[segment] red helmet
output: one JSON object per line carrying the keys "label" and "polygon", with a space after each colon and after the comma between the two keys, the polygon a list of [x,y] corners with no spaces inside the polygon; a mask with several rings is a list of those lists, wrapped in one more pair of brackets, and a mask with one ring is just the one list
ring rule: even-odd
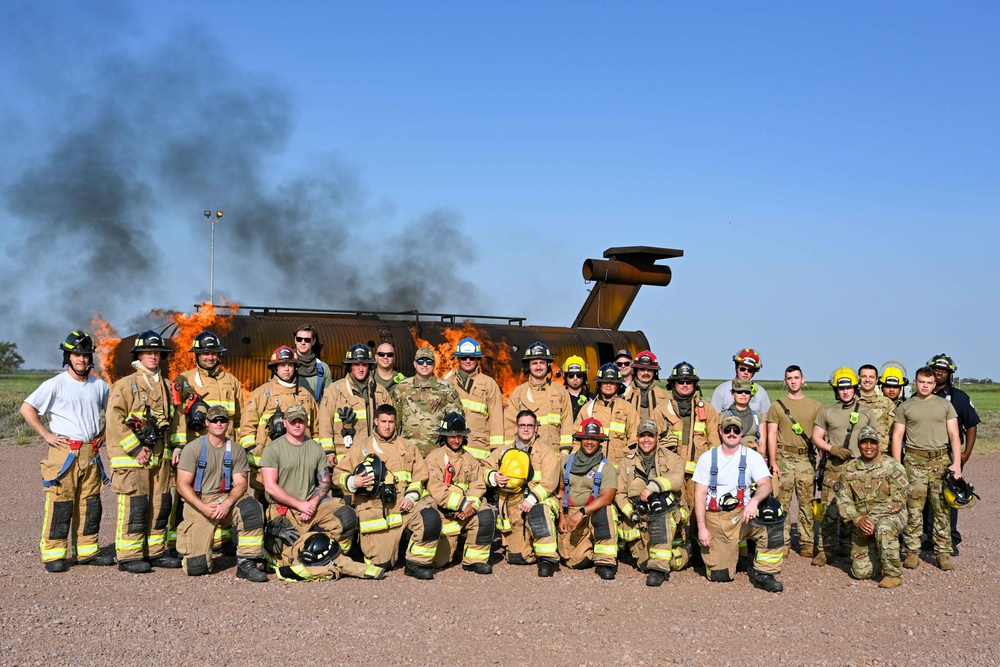
{"label": "red helmet", "polygon": [[638,369],[646,369],[658,371],[660,368],[656,355],[648,350],[644,350],[637,355],[633,363],[633,368]]}
{"label": "red helmet", "polygon": [[589,418],[582,421],[579,431],[573,435],[573,438],[579,440],[585,439],[608,440],[608,436],[605,435],[603,427],[600,421],[594,418]]}
{"label": "red helmet", "polygon": [[759,371],[762,367],[759,354],[755,349],[749,348],[744,348],[732,357],[735,364],[747,366],[755,371]]}
{"label": "red helmet", "polygon": [[276,349],[271,356],[268,365],[270,369],[274,370],[278,364],[285,363],[294,363],[297,367],[300,363],[294,351],[290,347],[283,345]]}

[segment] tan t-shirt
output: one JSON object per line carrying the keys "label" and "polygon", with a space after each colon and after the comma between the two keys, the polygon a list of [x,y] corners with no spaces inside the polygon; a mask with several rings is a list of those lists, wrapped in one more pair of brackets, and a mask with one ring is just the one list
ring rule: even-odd
{"label": "tan t-shirt", "polygon": [[[821,408],[814,424],[826,430],[826,441],[833,446],[843,446],[850,424],[851,408],[846,408],[840,402]],[[858,420],[851,431],[850,441],[848,447],[855,458],[859,457],[858,439],[861,429],[867,425],[877,428],[877,419],[875,413],[869,408],[855,401],[853,407],[858,413]]]}
{"label": "tan t-shirt", "polygon": [[[273,441],[265,448],[260,461],[260,468],[273,468],[278,470],[278,483],[286,493],[300,500],[306,500],[316,488],[318,472],[328,467],[327,457],[321,446],[316,440],[308,439],[300,445],[295,445],[288,441],[285,435]],[[275,501],[268,493],[268,500]]]}
{"label": "tan t-shirt", "polygon": [[[818,402],[807,396],[794,400],[787,395],[779,399],[788,409],[793,419],[800,424],[807,439],[811,438],[816,418],[822,407]],[[778,424],[777,437],[778,445],[788,445],[797,447],[806,445],[806,441],[792,430],[793,422],[789,420],[782,406],[776,401],[771,404],[766,416],[766,422]]]}
{"label": "tan t-shirt", "polygon": [[[569,493],[570,507],[581,507],[587,503],[594,488],[594,479],[597,469],[597,465],[586,475],[570,475]],[[609,461],[601,469],[601,481],[600,490],[617,489],[617,472],[614,465]]]}
{"label": "tan t-shirt", "polygon": [[957,418],[957,413],[952,404],[947,400],[935,395],[932,395],[925,399],[914,396],[900,404],[895,411],[895,423],[906,426],[905,436],[906,448],[923,451],[936,451],[948,447],[947,420]]}
{"label": "tan t-shirt", "polygon": [[[203,447],[207,447],[206,467],[203,473],[201,495],[212,495],[226,492],[220,489],[223,472],[226,446],[216,447],[207,442],[207,437],[198,437],[191,441],[182,449],[177,469],[196,475]],[[239,474],[248,475],[249,469],[246,452],[234,442],[230,441],[231,445],[232,463],[232,474]]]}

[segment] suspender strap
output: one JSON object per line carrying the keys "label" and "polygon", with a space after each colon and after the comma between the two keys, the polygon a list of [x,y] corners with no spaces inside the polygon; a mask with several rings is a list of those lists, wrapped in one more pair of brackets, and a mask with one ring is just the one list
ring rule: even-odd
{"label": "suspender strap", "polygon": [[[220,492],[229,492],[232,488],[232,471],[233,465],[232,446],[232,442],[227,439],[224,457],[222,479],[222,484],[220,484]],[[209,444],[207,441],[207,436],[202,435],[200,439],[202,448],[200,454],[193,488],[195,493],[200,494],[203,487],[204,472],[207,466],[207,457]]]}
{"label": "suspender strap", "polygon": [[195,493],[200,494],[202,489],[203,483],[204,472],[207,466],[207,457],[208,447],[207,436],[200,436],[201,451],[197,467],[193,489],[194,489]]}
{"label": "suspender strap", "polygon": [[810,436],[805,433],[801,426],[791,415],[790,411],[780,399],[775,402],[777,402],[784,412],[786,416],[793,425],[793,430],[797,424],[799,427],[799,434],[806,443],[807,447],[811,447],[814,445],[811,441]]}

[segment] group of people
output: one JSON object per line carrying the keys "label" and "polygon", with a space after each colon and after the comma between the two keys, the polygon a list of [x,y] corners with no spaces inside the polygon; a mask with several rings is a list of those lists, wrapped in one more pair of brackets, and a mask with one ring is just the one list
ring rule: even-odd
{"label": "group of people", "polygon": [[[46,498],[40,553],[47,572],[64,572],[69,563],[112,566],[137,575],[155,568],[182,568],[190,576],[208,574],[215,552],[237,557],[236,577],[255,582],[335,579],[344,576],[378,579],[401,563],[406,576],[432,580],[435,570],[456,562],[470,572],[488,576],[499,553],[512,565],[535,565],[539,577],[552,577],[561,565],[571,569],[593,568],[601,579],[615,579],[620,559],[632,562],[651,586],[660,586],[679,569],[697,565],[711,581],[728,582],[743,568],[754,586],[773,593],[784,589],[777,576],[792,547],[788,507],[797,495],[799,552],[817,566],[850,555],[852,576],[864,580],[881,571],[880,587],[899,586],[902,568],[918,567],[921,548],[933,551],[939,568],[950,571],[960,538],[953,509],[971,506],[976,496],[961,474],[974,446],[978,417],[967,395],[950,384],[956,366],[947,355],[937,355],[915,374],[915,394],[904,402],[901,390],[910,383],[899,366],[836,369],[830,380],[837,402],[824,407],[804,394],[802,369],[789,365],[784,376],[787,394],[773,403],[754,377],[761,367],[760,355],[748,347],[733,356],[737,376],[704,399],[694,366],[678,362],[661,385],[656,354],[621,350],[592,377],[585,359],[573,355],[553,374],[555,358],[542,342],[531,344],[523,354],[525,381],[505,400],[496,382],[479,368],[484,355],[478,341],[466,337],[455,346],[456,370],[438,378],[433,348],[418,348],[410,378],[395,370],[393,345],[354,345],[345,353],[341,380],[316,354],[316,328],[305,324],[294,331],[294,347],[280,346],[269,358],[270,379],[245,397],[239,382],[221,363],[226,347],[210,330],[194,337],[192,368],[170,381],[160,369],[172,347],[154,330],[137,335],[132,350],[134,371],[111,386],[91,374],[97,342],[89,332],[73,331],[60,346],[66,371],[43,383],[21,406],[23,417],[50,445],[41,469]],[[100,552],[101,484],[110,482],[118,501],[114,556]],[[98,453],[105,446],[110,476]]]}

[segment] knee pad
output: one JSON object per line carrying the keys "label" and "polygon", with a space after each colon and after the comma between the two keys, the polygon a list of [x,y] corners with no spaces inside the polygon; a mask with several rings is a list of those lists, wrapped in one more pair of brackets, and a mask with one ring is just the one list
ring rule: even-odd
{"label": "knee pad", "polygon": [[650,538],[650,544],[665,544],[671,542],[671,537],[668,533],[668,516],[666,513],[650,514],[648,520],[648,531]]}
{"label": "knee pad", "polygon": [[252,531],[262,529],[264,525],[264,513],[258,502],[252,498],[244,497],[237,504],[245,531]]}
{"label": "knee pad", "polygon": [[153,528],[158,531],[161,530],[165,530],[168,526],[172,505],[172,494],[168,492],[168,493],[161,494],[161,505],[158,513],[155,519]]}
{"label": "knee pad", "polygon": [[347,505],[343,505],[336,510],[334,514],[341,523],[342,531],[342,539],[350,539],[357,531],[357,515],[355,510],[351,507]]}
{"label": "knee pad", "polygon": [[720,570],[709,570],[709,580],[713,582],[731,582],[733,579],[729,569],[724,569]]}
{"label": "knee pad", "polygon": [[423,542],[438,541],[443,527],[440,513],[436,510],[431,508],[423,508],[420,512],[423,528]]}
{"label": "knee pad", "polygon": [[526,517],[527,523],[534,539],[538,539],[551,536],[546,514],[548,509],[543,503],[536,503],[529,511]]}
{"label": "knee pad", "polygon": [[190,576],[198,576],[206,574],[209,572],[209,565],[207,557],[203,554],[198,556],[184,559],[184,566],[186,573]]}
{"label": "knee pad", "polygon": [[781,523],[768,525],[766,527],[766,546],[761,545],[763,548],[772,549],[780,548],[784,546],[784,520]]}
{"label": "knee pad", "polygon": [[74,505],[72,501],[58,501],[53,503],[52,513],[50,521],[49,540],[66,540],[68,537],[73,514]]}
{"label": "knee pad", "polygon": [[87,536],[98,534],[101,522],[103,510],[101,496],[93,496],[85,499],[85,518],[82,533]]}
{"label": "knee pad", "polygon": [[481,509],[477,514],[478,522],[478,530],[474,542],[478,545],[487,545],[492,544],[495,532],[495,516],[493,510],[489,508]]}
{"label": "knee pad", "polygon": [[613,535],[610,521],[609,520],[610,508],[602,508],[591,517],[591,524],[593,529],[595,541],[604,541],[610,539]]}
{"label": "knee pad", "polygon": [[146,532],[147,526],[147,516],[149,509],[149,497],[145,495],[136,495],[128,498],[129,511],[128,526],[128,534],[141,534]]}

